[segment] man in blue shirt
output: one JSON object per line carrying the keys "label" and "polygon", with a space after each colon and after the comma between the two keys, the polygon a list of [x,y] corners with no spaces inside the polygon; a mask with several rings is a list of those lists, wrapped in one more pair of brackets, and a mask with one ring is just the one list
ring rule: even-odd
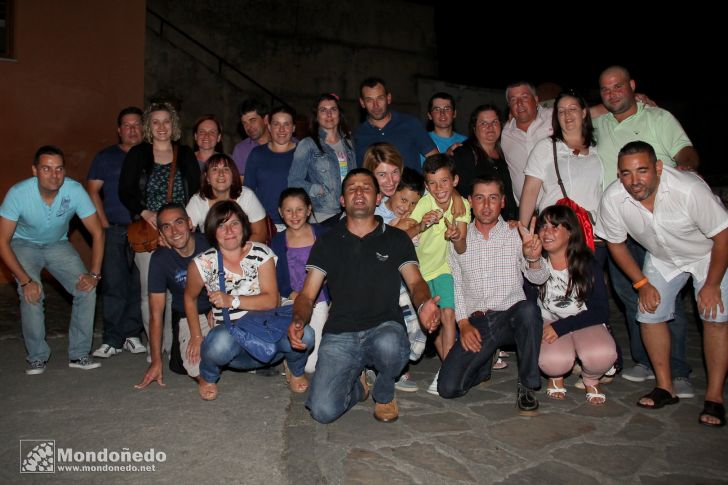
{"label": "man in blue shirt", "polygon": [[454,98],[449,93],[441,92],[437,92],[431,96],[428,106],[428,120],[432,122],[433,126],[433,130],[428,133],[436,145],[440,153],[448,153],[452,155],[451,151],[460,146],[468,137],[454,131],[453,127],[457,114]]}
{"label": "man in blue shirt", "polygon": [[119,143],[108,147],[98,153],[92,162],[87,179],[87,190],[95,206],[102,226],[105,230],[105,242],[102,269],[105,278],[101,288],[104,327],[102,345],[92,354],[96,357],[107,358],[120,353],[125,349],[133,353],[145,353],[146,349],[139,338],[143,327],[142,319],[139,274],[133,259],[127,239],[127,226],[131,221],[129,211],[121,202],[118,195],[119,178],[124,160],[129,149],[142,141],[142,110],[137,107],[128,107],[121,110],[117,118],[117,128]]}
{"label": "man in blue shirt", "polygon": [[[69,367],[87,370],[99,367],[89,355],[92,342],[96,294],[96,287],[101,278],[100,274],[104,248],[104,232],[92,201],[79,182],[71,179],[65,180],[64,153],[57,147],[48,145],[40,147],[34,157],[32,171],[34,176],[11,187],[0,207],[0,257],[16,278],[21,310],[22,332],[30,366],[25,372],[31,376],[43,373],[50,355],[50,349],[45,340],[45,328],[43,302],[44,295],[40,275],[44,268],[74,297],[69,332]],[[74,215],[78,216],[93,238],[91,268],[89,273],[67,237],[70,220]]]}
{"label": "man in blue shirt", "polygon": [[360,104],[367,112],[367,120],[357,128],[354,135],[357,163],[359,167],[363,166],[364,153],[371,144],[379,142],[388,142],[394,145],[402,155],[405,165],[422,174],[420,155],[425,157],[438,153],[437,148],[425,130],[420,121],[412,116],[389,110],[392,98],[383,79],[373,77],[363,80],[360,87]]}

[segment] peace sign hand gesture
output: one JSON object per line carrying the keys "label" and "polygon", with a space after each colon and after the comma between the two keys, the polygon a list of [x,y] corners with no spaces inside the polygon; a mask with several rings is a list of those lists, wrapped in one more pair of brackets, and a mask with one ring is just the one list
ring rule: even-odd
{"label": "peace sign hand gesture", "polygon": [[523,244],[523,255],[528,260],[537,260],[541,257],[542,249],[542,245],[539,236],[535,232],[536,218],[533,216],[527,230],[524,226],[519,226],[519,231]]}

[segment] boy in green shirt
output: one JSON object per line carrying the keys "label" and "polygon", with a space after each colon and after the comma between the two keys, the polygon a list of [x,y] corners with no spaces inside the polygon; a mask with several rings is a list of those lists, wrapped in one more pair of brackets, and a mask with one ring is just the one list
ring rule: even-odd
{"label": "boy in green shirt", "polygon": [[[452,156],[444,154],[436,154],[427,158],[423,165],[428,193],[421,198],[410,217],[413,223],[411,228],[407,231],[409,236],[413,238],[419,237],[416,249],[422,275],[427,282],[433,297],[440,301],[442,327],[435,340],[435,346],[441,359],[444,360],[455,341],[456,331],[453,278],[448,262],[448,246],[451,242],[459,254],[465,252],[467,225],[470,221],[470,206],[464,198],[465,214],[454,219],[452,214],[453,192],[459,181]],[[432,385],[427,389],[430,393],[437,394],[437,374]]]}

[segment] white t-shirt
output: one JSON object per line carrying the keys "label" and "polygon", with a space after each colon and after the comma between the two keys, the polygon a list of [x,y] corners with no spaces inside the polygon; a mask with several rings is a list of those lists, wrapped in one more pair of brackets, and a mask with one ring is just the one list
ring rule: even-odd
{"label": "white t-shirt", "polygon": [[[556,144],[560,176],[568,197],[590,212],[596,221],[603,190],[602,185],[603,170],[601,161],[595,147],[590,147],[587,155],[574,155],[572,150],[563,142],[559,141]],[[538,142],[531,152],[525,170],[525,175],[534,177],[542,181],[541,193],[537,205],[539,212],[564,197],[559,186],[553,159],[552,141],[550,137]]]}
{"label": "white t-shirt", "polygon": [[545,285],[545,293],[543,299],[539,298],[538,303],[544,321],[554,321],[578,314],[587,309],[585,302],[579,301],[576,297],[576,292],[573,288],[570,295],[566,295],[566,291],[568,287],[569,279],[568,269],[560,270],[554,269],[547,260],[547,265],[550,272],[549,278]]}
{"label": "white t-shirt", "polygon": [[[251,223],[259,221],[265,218],[266,214],[265,210],[252,190],[243,185],[241,195],[235,200],[243,210]],[[210,207],[209,200],[202,198],[199,193],[191,197],[186,207],[186,210],[194,225],[204,232],[204,225],[205,219]]]}

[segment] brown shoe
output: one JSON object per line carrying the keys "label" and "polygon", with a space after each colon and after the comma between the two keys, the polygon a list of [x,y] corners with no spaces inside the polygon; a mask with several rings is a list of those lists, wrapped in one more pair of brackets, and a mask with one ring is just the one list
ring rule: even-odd
{"label": "brown shoe", "polygon": [[395,422],[398,418],[398,406],[395,398],[391,402],[387,403],[375,403],[374,417],[379,421],[384,422]]}

